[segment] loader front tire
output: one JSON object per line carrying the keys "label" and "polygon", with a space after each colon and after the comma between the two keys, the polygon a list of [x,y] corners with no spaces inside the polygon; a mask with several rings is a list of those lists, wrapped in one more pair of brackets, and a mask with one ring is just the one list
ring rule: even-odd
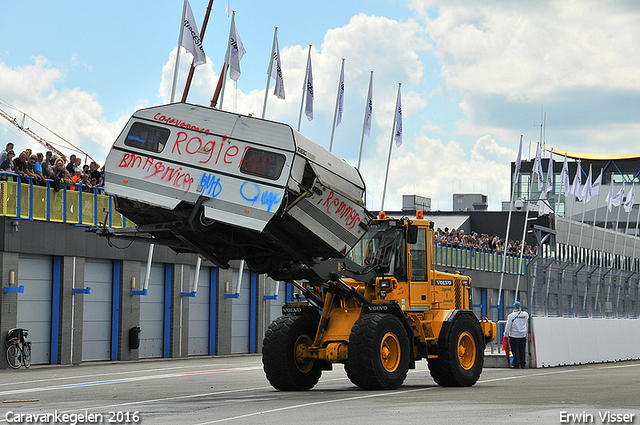
{"label": "loader front tire", "polygon": [[309,390],[317,384],[322,372],[322,366],[320,362],[311,358],[306,358],[301,355],[306,348],[312,345],[316,332],[318,323],[309,317],[292,315],[293,316],[283,316],[273,321],[269,326],[264,336],[262,354],[263,368],[269,382],[275,389],[283,391]]}
{"label": "loader front tire", "polygon": [[361,317],[354,323],[349,337],[348,354],[348,360],[345,366],[349,379],[360,388],[368,390],[381,389],[395,389],[401,386],[405,379],[409,368],[410,354],[407,333],[399,319],[393,315],[387,314],[372,313]]}
{"label": "loader front tire", "polygon": [[471,386],[475,384],[479,378],[483,367],[483,358],[485,345],[482,331],[478,321],[472,314],[458,314],[450,325],[443,327],[438,343],[438,358],[428,358],[428,366],[432,377],[438,385],[446,387],[456,387]]}

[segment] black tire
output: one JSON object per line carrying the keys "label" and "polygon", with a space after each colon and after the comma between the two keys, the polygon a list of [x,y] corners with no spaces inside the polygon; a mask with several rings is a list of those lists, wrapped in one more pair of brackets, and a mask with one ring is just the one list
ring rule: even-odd
{"label": "black tire", "polygon": [[31,343],[29,342],[24,342],[22,347],[23,357],[23,364],[25,368],[29,368],[31,364]]}
{"label": "black tire", "polygon": [[265,333],[262,352],[263,369],[269,382],[275,389],[283,391],[302,391],[312,389],[319,381],[322,371],[322,365],[319,360],[311,359],[303,359],[298,355],[301,349],[312,344],[317,330],[318,322],[306,316],[293,316],[280,317],[272,322]]}
{"label": "black tire", "polygon": [[473,386],[477,381],[482,373],[485,343],[482,331],[478,321],[472,314],[458,314],[449,326],[443,326],[438,343],[438,358],[428,360],[428,366],[432,377],[438,385],[446,387],[454,387]]}
{"label": "black tire", "polygon": [[12,343],[7,346],[6,353],[6,360],[8,365],[13,369],[17,369],[21,367],[22,361],[22,352],[17,344]]}
{"label": "black tire", "polygon": [[348,353],[348,363],[345,368],[349,379],[360,388],[368,390],[381,389],[395,389],[401,386],[405,379],[409,368],[410,357],[409,348],[409,342],[406,330],[398,318],[389,314],[372,313],[361,317],[357,320],[352,328],[349,338]]}

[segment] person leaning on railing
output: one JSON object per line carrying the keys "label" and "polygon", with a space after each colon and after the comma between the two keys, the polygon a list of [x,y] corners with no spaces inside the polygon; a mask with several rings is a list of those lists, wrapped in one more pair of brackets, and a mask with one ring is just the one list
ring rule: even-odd
{"label": "person leaning on railing", "polygon": [[[15,173],[14,162],[15,153],[12,149],[7,152],[7,157],[0,165],[0,172],[7,173]],[[6,174],[2,174],[0,177],[0,180],[6,180],[11,177]]]}

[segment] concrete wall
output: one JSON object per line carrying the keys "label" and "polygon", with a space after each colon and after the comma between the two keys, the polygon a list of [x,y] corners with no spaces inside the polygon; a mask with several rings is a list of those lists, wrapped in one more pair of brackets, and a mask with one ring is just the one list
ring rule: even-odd
{"label": "concrete wall", "polygon": [[533,317],[531,321],[531,367],[541,367],[593,363],[636,359],[640,359],[640,320],[636,319],[563,318],[543,317]]}

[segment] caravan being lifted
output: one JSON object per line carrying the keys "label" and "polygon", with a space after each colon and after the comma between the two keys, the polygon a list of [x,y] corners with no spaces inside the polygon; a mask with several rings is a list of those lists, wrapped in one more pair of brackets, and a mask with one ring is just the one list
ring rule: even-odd
{"label": "caravan being lifted", "polygon": [[136,231],[151,234],[154,243],[166,245],[178,252],[194,252],[222,267],[227,267],[230,260],[244,259],[251,270],[257,273],[267,273],[277,280],[304,278],[309,266],[319,259],[343,257],[364,235],[372,220],[364,205],[365,184],[358,170],[285,124],[185,103],[177,103],[139,110],[132,116],[110,151],[105,164],[105,191],[115,197],[116,209],[136,225]]}

